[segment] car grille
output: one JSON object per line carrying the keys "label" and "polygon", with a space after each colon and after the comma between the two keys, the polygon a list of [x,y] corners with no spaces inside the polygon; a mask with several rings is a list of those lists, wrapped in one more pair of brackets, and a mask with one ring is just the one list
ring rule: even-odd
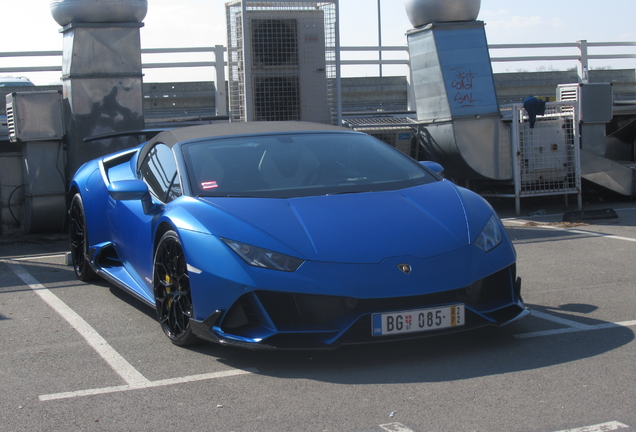
{"label": "car grille", "polygon": [[[311,295],[259,290],[242,296],[229,310],[221,326],[224,331],[239,335],[243,332],[261,326],[269,327],[273,326],[279,331],[286,331],[292,333],[321,333],[332,334],[341,330],[362,316],[384,311],[403,310],[428,307],[435,305],[462,303],[474,311],[485,313],[499,309],[514,302],[514,289],[516,277],[516,269],[514,264],[466,287],[443,292],[413,296],[392,298],[358,299],[336,296]],[[367,331],[371,325],[363,326]]]}

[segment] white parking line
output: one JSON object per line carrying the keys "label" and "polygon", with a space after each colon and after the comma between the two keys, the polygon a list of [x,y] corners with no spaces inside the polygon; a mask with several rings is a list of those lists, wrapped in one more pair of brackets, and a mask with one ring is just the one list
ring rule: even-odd
{"label": "white parking line", "polygon": [[605,432],[612,431],[629,428],[629,426],[616,421],[611,422],[590,426],[580,428],[558,431],[559,432]]}
{"label": "white parking line", "polygon": [[587,329],[583,329],[572,327],[551,330],[523,333],[512,335],[516,338],[522,339],[556,335],[560,334],[577,332],[586,331],[607,329],[611,328],[626,327],[632,327],[636,326],[636,320],[634,321],[628,321],[613,323],[608,323],[591,326]]}
{"label": "white parking line", "polygon": [[[632,238],[619,236],[591,231],[581,230],[562,227],[553,225],[544,224],[532,225],[532,228],[542,228],[555,230],[560,231],[565,231],[577,234],[587,235],[587,236],[603,238],[626,241],[631,242],[636,242],[636,238]],[[530,221],[525,220],[513,219],[504,219],[502,221],[508,224],[518,226],[523,226]]]}
{"label": "white parking line", "polygon": [[59,393],[38,396],[40,401],[47,401],[87,396],[143,389],[184,383],[200,381],[233,376],[242,375],[259,372],[255,369],[247,369],[245,370],[231,370],[197,375],[146,382],[134,385],[128,385],[116,386]]}
{"label": "white parking line", "polygon": [[46,303],[52,308],[74,328],[88,343],[111,367],[128,385],[141,385],[149,383],[149,380],[140,373],[117,352],[109,345],[107,341],[80,316],[49,290],[42,285],[19,264],[6,260],[1,260],[27,285]]}
{"label": "white parking line", "polygon": [[[559,431],[557,432],[608,432],[622,429],[626,429],[631,427],[616,421],[584,427]],[[379,427],[389,432],[414,432],[413,430],[405,426],[398,422],[380,425]]]}
{"label": "white parking line", "polygon": [[592,326],[584,324],[574,321],[562,318],[535,310],[532,310],[531,315],[547,320],[582,330],[589,330]]}
{"label": "white parking line", "polygon": [[31,261],[39,259],[62,258],[66,256],[66,253],[59,253],[57,254],[43,254],[41,255],[37,254],[33,255],[29,255],[15,256],[5,257],[6,260],[15,261]]}
{"label": "white parking line", "polygon": [[599,237],[617,240],[632,242],[636,242],[636,238],[631,238],[602,233],[590,231],[563,228],[554,226],[544,226],[547,228],[557,230],[561,230],[570,232],[578,234],[587,235],[594,237]]}
{"label": "white parking line", "polygon": [[606,323],[593,325],[589,325],[562,318],[549,314],[533,310],[530,315],[557,323],[568,326],[564,328],[526,333],[515,334],[514,337],[521,339],[548,336],[560,334],[613,328],[622,327],[627,327],[636,326],[636,320],[611,323]]}
{"label": "white parking line", "polygon": [[398,422],[394,422],[394,423],[385,424],[383,425],[379,425],[379,427],[389,432],[414,432],[413,430],[405,426]]}
{"label": "white parking line", "polygon": [[46,303],[71,325],[126,383],[126,385],[59,393],[39,396],[39,400],[44,401],[135,390],[212,379],[259,372],[255,369],[245,370],[233,370],[190,376],[151,381],[146,378],[116,351],[110,346],[106,340],[81,317],[54,294],[40,283],[19,264],[10,260],[0,259],[8,267]]}

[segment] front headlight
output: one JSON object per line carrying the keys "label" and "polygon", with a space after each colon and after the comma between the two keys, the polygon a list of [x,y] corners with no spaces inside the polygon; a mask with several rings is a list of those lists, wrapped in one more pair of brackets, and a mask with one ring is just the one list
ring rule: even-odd
{"label": "front headlight", "polygon": [[275,252],[236,241],[222,238],[221,240],[227,245],[248,264],[252,266],[282,271],[291,272],[295,271],[304,261],[301,259]]}
{"label": "front headlight", "polygon": [[498,220],[496,216],[492,215],[484,228],[480,234],[477,238],[474,244],[485,252],[487,252],[493,249],[501,243],[503,239]]}

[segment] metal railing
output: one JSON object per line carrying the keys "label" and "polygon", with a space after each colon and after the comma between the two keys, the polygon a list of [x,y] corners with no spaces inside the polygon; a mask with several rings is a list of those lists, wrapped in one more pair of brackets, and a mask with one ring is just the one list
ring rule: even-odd
{"label": "metal railing", "polygon": [[[579,82],[586,82],[591,60],[613,60],[636,59],[636,42],[590,42],[583,40],[570,43],[501,44],[489,45],[492,63],[510,62],[532,62],[575,61]],[[142,70],[180,68],[215,68],[216,108],[217,114],[224,115],[227,111],[225,85],[217,85],[226,82],[227,48],[221,45],[210,47],[170,48],[146,48],[141,50],[142,58]],[[403,75],[409,76],[409,54],[407,46],[340,46],[340,55],[336,57],[336,68],[359,67],[378,67],[378,76],[383,76],[383,66],[403,66],[405,70]],[[29,52],[0,52],[0,65],[6,63],[5,59],[21,58],[26,59],[49,58],[49,65],[0,67],[0,75],[42,72],[62,72],[62,51],[31,51]],[[543,52],[553,50],[571,49],[572,53],[552,55],[501,56],[492,55],[497,51],[506,50],[539,50]],[[147,62],[144,58],[160,55],[176,55],[196,54],[208,57],[208,60],[187,61]],[[618,49],[623,52],[605,53],[590,52],[602,49]],[[362,59],[354,59],[361,54],[366,56]],[[60,65],[50,65],[51,59]],[[634,48],[633,52],[624,52],[630,48]],[[389,56],[401,58],[385,58]],[[217,67],[220,63],[225,67]],[[413,96],[409,90],[409,97]]]}
{"label": "metal railing", "polygon": [[[491,55],[491,62],[532,62],[540,61],[544,62],[561,61],[575,61],[579,82],[584,82],[587,78],[587,73],[590,69],[590,60],[609,60],[636,59],[636,42],[589,42],[586,40],[582,40],[572,43],[547,43],[525,44],[498,44],[488,45],[490,50],[523,49],[543,50],[548,49],[575,49],[574,54],[521,56],[507,56],[497,57]],[[635,48],[633,53],[591,53],[590,50],[613,48],[619,48],[624,49],[630,47]]]}
{"label": "metal railing", "polygon": [[[636,42],[589,42],[585,40],[569,43],[504,44],[490,44],[491,62],[528,62],[575,61],[581,77],[584,69],[589,69],[589,60],[607,60],[636,59]],[[339,48],[342,56],[358,53],[376,53],[378,58],[352,59],[340,59],[340,66],[360,66],[409,65],[408,52],[408,46],[344,46]],[[143,62],[142,69],[171,68],[215,67],[222,61],[226,64],[225,60],[220,57],[226,50],[223,46],[218,45],[214,47],[173,48],[150,48],[142,49],[142,55],[177,54],[211,54],[215,60],[209,61],[175,61],[156,63]],[[61,61],[62,51],[30,51],[26,52],[0,52],[0,61],[5,58],[20,58],[59,57],[60,65],[56,65],[0,67],[0,74],[12,74],[34,72],[54,72],[62,70]],[[547,49],[572,49],[576,51],[570,54],[549,55],[497,56],[493,55],[496,50],[544,50]],[[594,54],[589,50],[613,48],[624,49],[634,47],[634,53],[629,52]],[[400,59],[385,59],[382,53],[402,53],[405,57]]]}

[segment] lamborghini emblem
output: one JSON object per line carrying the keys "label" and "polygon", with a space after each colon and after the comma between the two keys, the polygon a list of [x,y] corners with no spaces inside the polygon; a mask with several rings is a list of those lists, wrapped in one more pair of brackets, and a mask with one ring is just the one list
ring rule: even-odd
{"label": "lamborghini emblem", "polygon": [[403,273],[408,274],[410,273],[412,269],[410,265],[405,263],[403,264],[398,264],[398,267]]}

